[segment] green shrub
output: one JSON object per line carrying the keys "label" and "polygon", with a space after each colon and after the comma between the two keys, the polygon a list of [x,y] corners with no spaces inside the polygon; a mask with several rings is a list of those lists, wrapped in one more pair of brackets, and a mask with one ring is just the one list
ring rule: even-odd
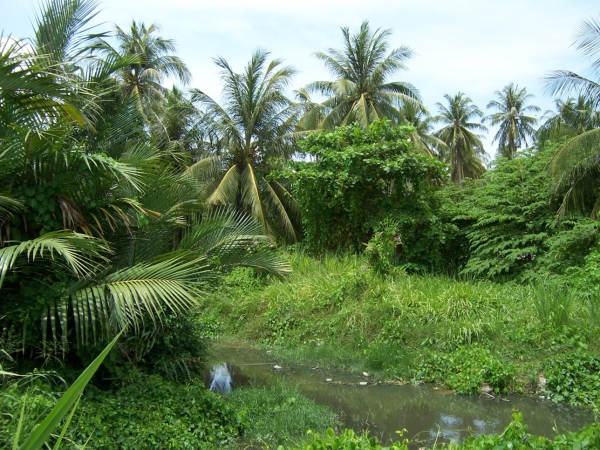
{"label": "green shrub", "polygon": [[492,354],[490,350],[474,344],[474,345],[461,347],[457,351],[448,354],[431,352],[423,357],[418,366],[416,374],[416,379],[443,384],[458,394],[474,394],[479,393],[482,385],[489,385],[496,392],[507,392],[515,383],[516,368]]}
{"label": "green shrub", "polygon": [[562,401],[567,401],[574,405],[587,405],[596,406],[600,400],[600,357],[586,354],[581,351],[577,351],[554,358],[547,363],[545,369],[546,381],[546,388],[550,393],[553,400],[557,402]]}
{"label": "green shrub", "polygon": [[224,399],[206,389],[200,384],[181,384],[165,381],[159,376],[144,376],[128,380],[120,389],[113,392],[91,390],[80,403],[75,425],[68,435],[74,442],[83,443],[93,433],[92,441],[87,447],[91,449],[133,449],[137,450],[163,448],[197,449],[214,445],[218,446],[232,441],[241,435],[246,421],[244,415],[227,404]]}
{"label": "green shrub", "polygon": [[[569,268],[583,263],[583,258],[595,243],[598,235],[597,221],[586,218],[585,214],[565,218],[559,225],[556,220],[556,211],[560,205],[552,203],[552,188],[546,167],[558,147],[554,143],[539,151],[532,149],[521,151],[515,159],[498,158],[480,180],[464,182],[464,186],[447,186],[440,193],[442,208],[440,215],[458,227],[459,231],[455,234],[467,243],[453,241],[451,247],[468,258],[460,274],[500,282],[512,280],[522,283],[538,282],[561,275]],[[455,261],[461,265],[466,261],[461,257]]]}

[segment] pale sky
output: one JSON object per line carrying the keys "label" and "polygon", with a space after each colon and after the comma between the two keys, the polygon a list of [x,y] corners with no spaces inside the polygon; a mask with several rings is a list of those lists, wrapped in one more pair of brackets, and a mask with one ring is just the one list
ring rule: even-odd
{"label": "pale sky", "polygon": [[[215,56],[224,56],[236,71],[241,71],[256,48],[268,49],[273,57],[282,58],[298,70],[290,91],[315,80],[331,80],[332,76],[311,54],[331,48],[342,48],[341,26],[357,30],[363,20],[368,20],[372,29],[393,29],[389,42],[390,50],[406,44],[417,54],[407,64],[409,70],[396,73],[394,80],[410,82],[419,89],[424,103],[433,115],[437,114],[436,102],[443,102],[443,95],[464,92],[487,114],[486,106],[496,92],[512,81],[536,96],[531,102],[541,107],[543,112],[554,107],[552,97],[543,93],[542,79],[550,70],[565,69],[586,74],[591,63],[572,47],[576,30],[584,20],[600,16],[599,0],[344,0],[307,0],[292,2],[269,0],[224,0],[220,1],[192,0],[101,0],[97,23],[105,22],[98,30],[112,30],[114,23],[125,29],[132,20],[160,24],[162,37],[176,40],[179,55],[187,64],[193,75],[191,86],[199,88],[216,99],[220,99],[220,80],[218,70],[212,61]],[[32,36],[31,22],[39,2],[27,0],[0,0],[0,30],[19,38]],[[493,156],[497,145],[492,143],[494,129],[483,139],[488,153]]]}

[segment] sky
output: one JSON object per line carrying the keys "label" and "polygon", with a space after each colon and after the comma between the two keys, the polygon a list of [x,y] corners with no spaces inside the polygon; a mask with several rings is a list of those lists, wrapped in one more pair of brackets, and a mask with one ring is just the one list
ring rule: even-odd
{"label": "sky", "polygon": [[[223,56],[236,71],[241,71],[257,47],[269,51],[273,57],[281,58],[298,70],[289,92],[313,81],[334,79],[312,54],[332,48],[342,48],[341,26],[356,31],[364,20],[368,20],[372,29],[390,29],[389,50],[404,45],[409,46],[416,54],[407,63],[408,71],[397,72],[390,80],[410,82],[419,90],[424,104],[434,116],[437,112],[436,102],[444,102],[443,95],[465,92],[485,114],[492,113],[485,108],[496,92],[512,81],[536,97],[530,102],[542,108],[540,118],[547,109],[554,109],[553,97],[544,92],[543,78],[551,70],[563,69],[589,75],[590,61],[577,51],[574,45],[576,31],[583,21],[600,15],[600,3],[596,0],[309,0],[294,1],[273,0],[99,0],[98,30],[113,30],[115,24],[125,29],[133,20],[161,25],[161,37],[175,40],[178,54],[189,67],[194,78],[189,87],[199,88],[215,99],[221,99],[220,73],[212,59],[217,56]],[[28,0],[0,0],[0,31],[22,39],[32,35],[32,23],[41,2]],[[487,152],[493,157],[497,144],[492,142],[496,130],[491,129],[483,141]]]}

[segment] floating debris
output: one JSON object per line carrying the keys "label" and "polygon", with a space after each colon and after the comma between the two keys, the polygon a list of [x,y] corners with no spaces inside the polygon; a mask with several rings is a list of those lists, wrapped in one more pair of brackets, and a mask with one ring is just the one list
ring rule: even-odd
{"label": "floating debris", "polygon": [[359,385],[361,386],[365,386],[369,383],[367,382],[359,382]]}
{"label": "floating debris", "polygon": [[278,365],[274,365],[276,366],[273,366],[273,369],[277,371],[281,370],[282,368],[282,367]]}
{"label": "floating debris", "polygon": [[327,378],[326,381],[327,382],[329,383],[333,381],[331,378]]}

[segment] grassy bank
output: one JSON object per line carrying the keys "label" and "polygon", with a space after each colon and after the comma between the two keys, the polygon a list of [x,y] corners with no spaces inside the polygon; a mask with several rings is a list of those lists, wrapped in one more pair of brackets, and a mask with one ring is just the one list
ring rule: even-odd
{"label": "grassy bank", "polygon": [[354,257],[313,259],[300,254],[291,254],[294,274],[286,280],[267,279],[242,268],[232,272],[216,294],[205,300],[205,321],[219,320],[224,335],[274,347],[285,356],[317,364],[375,371],[379,377],[440,382],[460,393],[477,393],[482,386],[488,385],[497,391],[538,392],[575,403],[595,405],[600,385],[592,376],[599,365],[598,308],[594,302],[581,300],[560,288],[523,286],[475,281],[460,281],[440,276],[398,275],[389,279],[375,276],[363,259]]}

